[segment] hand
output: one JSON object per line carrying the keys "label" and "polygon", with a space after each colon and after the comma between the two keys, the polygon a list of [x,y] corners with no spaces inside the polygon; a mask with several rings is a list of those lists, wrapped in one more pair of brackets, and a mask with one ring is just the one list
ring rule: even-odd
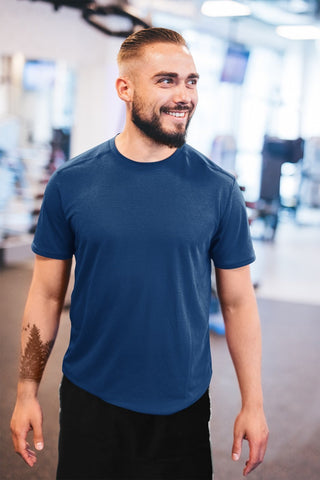
{"label": "hand", "polygon": [[244,439],[248,441],[249,445],[249,458],[246,462],[246,465],[243,471],[243,475],[246,476],[260,464],[262,463],[266,451],[269,432],[263,410],[261,409],[253,411],[252,410],[243,408],[235,421],[234,430],[234,440],[232,450],[232,460],[237,461],[240,459],[242,447],[242,443]]}
{"label": "hand", "polygon": [[36,397],[31,398],[17,399],[10,426],[11,430],[12,438],[15,450],[31,468],[37,460],[35,452],[31,448],[27,440],[27,435],[30,430],[33,430],[33,435],[34,445],[36,450],[43,450],[44,444],[42,430],[42,410]]}

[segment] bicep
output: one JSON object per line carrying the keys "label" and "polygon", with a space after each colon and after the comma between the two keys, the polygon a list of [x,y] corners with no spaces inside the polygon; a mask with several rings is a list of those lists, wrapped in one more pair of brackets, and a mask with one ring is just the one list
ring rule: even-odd
{"label": "bicep", "polygon": [[45,300],[55,302],[62,305],[66,291],[69,282],[72,259],[64,260],[59,260],[36,255],[35,260],[34,271],[29,295],[40,297]]}
{"label": "bicep", "polygon": [[250,266],[248,265],[243,267],[232,269],[225,269],[215,268],[218,296],[222,305],[238,305],[249,300],[251,300],[255,297],[251,279]]}

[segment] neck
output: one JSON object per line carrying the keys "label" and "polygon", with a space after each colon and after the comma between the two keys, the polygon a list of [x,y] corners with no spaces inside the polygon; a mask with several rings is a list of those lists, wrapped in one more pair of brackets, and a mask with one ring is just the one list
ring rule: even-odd
{"label": "neck", "polygon": [[141,132],[132,122],[131,125],[126,125],[122,133],[119,134],[116,138],[116,146],[120,153],[126,157],[134,161],[147,163],[148,162],[153,162],[160,161],[172,155],[176,150],[176,148],[171,148],[165,145],[159,144]]}

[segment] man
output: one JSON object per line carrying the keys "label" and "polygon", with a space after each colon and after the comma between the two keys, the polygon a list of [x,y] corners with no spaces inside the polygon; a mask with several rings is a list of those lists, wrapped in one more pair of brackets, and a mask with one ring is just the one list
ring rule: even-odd
{"label": "man", "polygon": [[41,450],[44,445],[37,393],[42,374],[56,336],[73,254],[76,260],[75,283],[71,305],[71,339],[63,364],[63,378],[60,393],[61,404],[58,479],[212,479],[212,471],[208,424],[210,411],[208,394],[211,372],[208,319],[209,311],[211,258],[215,266],[219,296],[226,325],[226,337],[240,385],[242,407],[235,423],[232,459],[239,460],[243,438],[249,441],[250,456],[244,469],[245,476],[263,461],[268,433],[264,415],[260,373],[261,342],[258,313],[250,278],[249,265],[254,259],[243,200],[235,179],[185,143],[187,127],[197,104],[197,72],[191,55],[182,36],[170,30],[154,28],[134,33],[123,42],[118,56],[119,74],[116,85],[118,95],[126,104],[126,122],[123,132],[114,138],[67,163],[54,174],[47,187],[33,246],[36,257],[34,274],[23,318],[21,364],[17,400],[11,424],[15,449],[31,467],[37,458],[26,442],[27,431],[33,428],[35,448]]}

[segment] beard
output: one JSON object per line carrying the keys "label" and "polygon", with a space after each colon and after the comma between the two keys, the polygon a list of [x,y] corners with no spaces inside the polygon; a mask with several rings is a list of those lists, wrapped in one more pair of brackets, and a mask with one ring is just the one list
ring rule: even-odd
{"label": "beard", "polygon": [[[151,119],[143,118],[141,111],[140,101],[135,100],[132,105],[132,120],[135,125],[147,136],[157,143],[163,145],[165,145],[171,148],[180,148],[185,144],[186,140],[187,129],[191,119],[191,115],[190,114],[185,127],[182,124],[180,131],[172,132],[167,131],[162,127],[159,115],[154,112]],[[180,111],[192,110],[188,107],[180,105],[175,107],[175,110]],[[160,111],[165,112],[168,111],[164,106]]]}

